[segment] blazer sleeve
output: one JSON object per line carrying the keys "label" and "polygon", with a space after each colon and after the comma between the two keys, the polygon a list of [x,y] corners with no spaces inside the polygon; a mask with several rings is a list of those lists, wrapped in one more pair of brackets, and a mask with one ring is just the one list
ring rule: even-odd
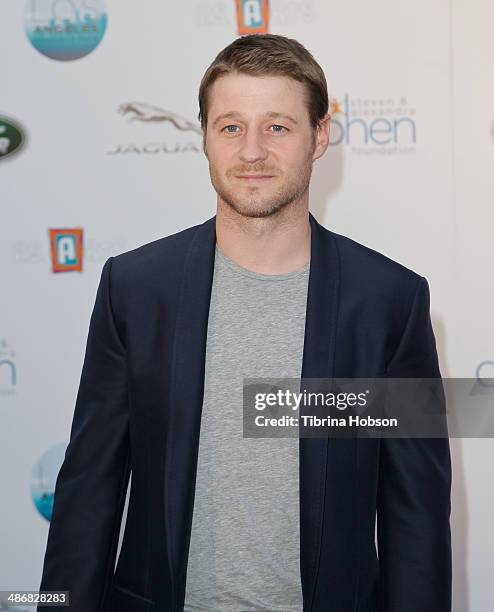
{"label": "blazer sleeve", "polygon": [[[380,571],[379,586],[379,612],[451,612],[452,571],[450,521],[451,467],[449,438],[381,438],[377,510],[377,536]],[[396,378],[441,378],[434,335],[429,312],[430,304],[429,286],[425,278],[419,277],[406,324],[397,348],[388,365],[386,376]]]}
{"label": "blazer sleeve", "polygon": [[[128,383],[126,368],[126,351],[116,327],[112,311],[110,278],[113,258],[111,256],[104,264],[91,317],[81,377],[74,411],[69,443],[55,485],[53,512],[48,534],[40,590],[69,590],[70,612],[97,612],[104,609],[113,576],[120,526],[130,472]],[[38,612],[54,612],[61,608],[53,606],[38,607]]]}

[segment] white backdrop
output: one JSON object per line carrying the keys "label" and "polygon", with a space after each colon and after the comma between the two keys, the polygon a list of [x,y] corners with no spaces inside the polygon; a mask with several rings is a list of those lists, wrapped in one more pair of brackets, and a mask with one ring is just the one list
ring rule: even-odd
{"label": "white backdrop", "polygon": [[[38,589],[48,528],[49,495],[69,434],[90,316],[102,266],[106,258],[203,221],[215,212],[215,200],[197,126],[197,92],[201,76],[218,51],[238,36],[234,0],[188,0],[183,2],[94,0],[4,0],[0,9],[0,39],[2,43],[0,119],[20,124],[26,138],[23,148],[0,158],[0,255],[1,277],[0,324],[0,476],[3,493],[0,518],[0,589]],[[345,0],[271,0],[268,31],[296,38],[312,52],[326,72],[334,114],[331,149],[315,165],[310,195],[312,212],[323,225],[365,244],[410,267],[430,281],[431,309],[443,377],[494,377],[494,288],[492,278],[494,167],[494,84],[492,78],[494,4],[479,0]],[[451,441],[453,463],[454,612],[489,612],[494,598],[492,571],[494,493],[490,476],[494,450],[492,439]],[[66,15],[76,7],[91,14],[103,5],[108,22],[102,39],[88,55],[70,61],[53,59],[32,44],[26,30],[36,14],[48,11]],[[82,272],[53,273],[48,228],[82,228],[83,234]],[[193,124],[187,131],[157,119],[170,112]],[[135,120],[140,112],[151,121]]]}

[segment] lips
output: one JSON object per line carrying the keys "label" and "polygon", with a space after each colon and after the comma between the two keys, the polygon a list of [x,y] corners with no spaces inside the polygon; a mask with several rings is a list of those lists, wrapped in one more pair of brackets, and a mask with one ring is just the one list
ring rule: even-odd
{"label": "lips", "polygon": [[273,177],[270,175],[237,175],[236,178],[247,180],[253,180],[268,179]]}

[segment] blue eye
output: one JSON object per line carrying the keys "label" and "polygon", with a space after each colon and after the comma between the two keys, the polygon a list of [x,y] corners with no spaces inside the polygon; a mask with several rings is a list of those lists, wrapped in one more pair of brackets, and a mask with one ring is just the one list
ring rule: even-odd
{"label": "blue eye", "polygon": [[[224,127],[223,127],[221,131],[228,133],[233,134],[237,133],[236,128],[240,127],[233,124],[230,124]],[[272,128],[280,128],[273,131],[276,133],[282,133],[287,130],[287,128],[281,125],[277,124],[273,124],[269,127]]]}

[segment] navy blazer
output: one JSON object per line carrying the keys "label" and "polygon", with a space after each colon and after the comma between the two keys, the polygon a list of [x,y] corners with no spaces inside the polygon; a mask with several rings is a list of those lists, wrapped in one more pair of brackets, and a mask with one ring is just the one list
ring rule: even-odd
{"label": "navy blazer", "polygon": [[[108,259],[104,264],[91,318],[82,373],[73,418],[70,440],[58,475],[40,590],[70,590],[71,612],[172,612],[183,611],[202,408],[207,325],[213,275],[216,216],[205,222]],[[352,439],[300,438],[300,564],[304,612],[447,612],[451,611],[450,456],[449,439]],[[440,377],[435,340],[429,313],[429,290],[426,278],[350,238],[325,229],[310,213],[311,251],[302,377]],[[126,525],[116,569],[115,564],[120,527],[130,472],[132,476]],[[38,612],[59,611],[57,607],[42,607]],[[375,545],[376,512],[378,555]]]}

